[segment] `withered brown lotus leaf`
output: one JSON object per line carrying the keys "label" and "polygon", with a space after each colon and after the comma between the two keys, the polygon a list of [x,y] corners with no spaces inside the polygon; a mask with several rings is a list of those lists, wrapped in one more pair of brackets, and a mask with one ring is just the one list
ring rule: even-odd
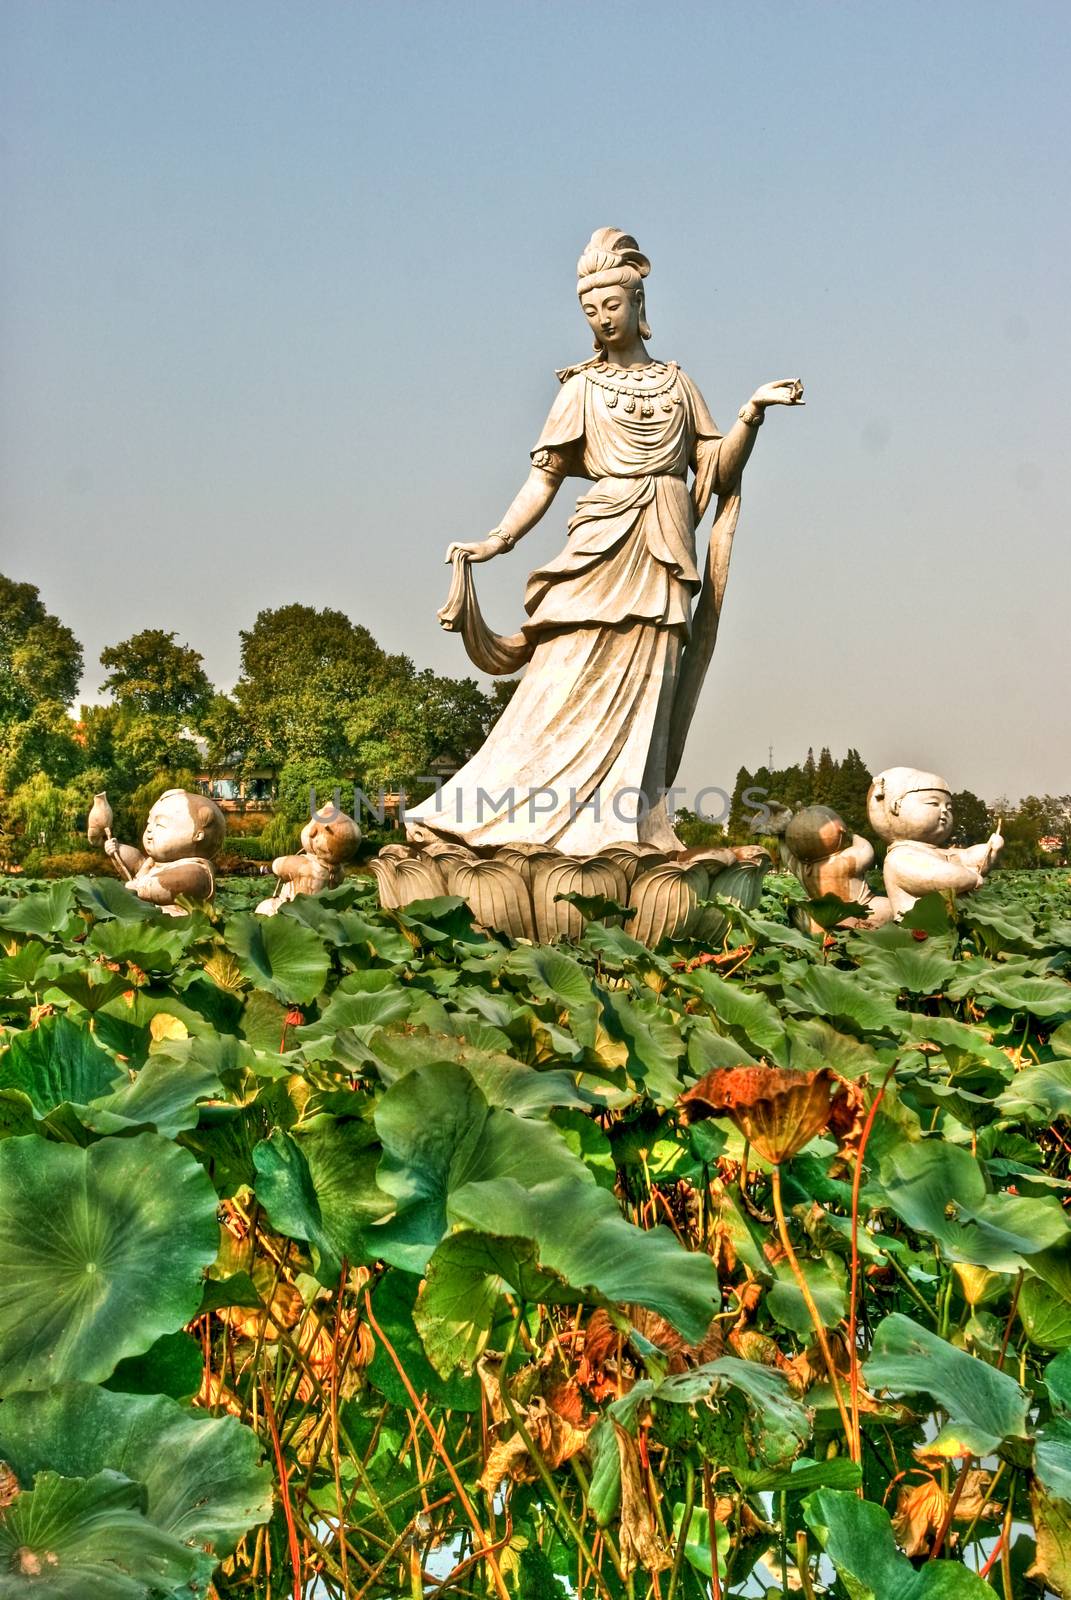
{"label": "withered brown lotus leaf", "polygon": [[679,1104],[686,1121],[691,1122],[718,1115],[728,1115],[762,1158],[777,1166],[792,1157],[829,1124],[832,1109],[844,1086],[828,1067],[807,1072],[782,1069],[762,1064],[712,1070],[680,1097]]}

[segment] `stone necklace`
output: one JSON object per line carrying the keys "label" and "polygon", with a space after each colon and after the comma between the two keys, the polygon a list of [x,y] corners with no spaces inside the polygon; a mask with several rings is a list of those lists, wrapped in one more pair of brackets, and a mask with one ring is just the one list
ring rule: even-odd
{"label": "stone necklace", "polygon": [[604,391],[608,408],[613,409],[623,400],[623,410],[631,415],[639,408],[641,417],[652,417],[657,400],[663,412],[669,413],[674,406],[683,403],[676,385],[679,369],[676,363],[653,362],[642,368],[622,368],[603,360],[583,369],[586,379]]}

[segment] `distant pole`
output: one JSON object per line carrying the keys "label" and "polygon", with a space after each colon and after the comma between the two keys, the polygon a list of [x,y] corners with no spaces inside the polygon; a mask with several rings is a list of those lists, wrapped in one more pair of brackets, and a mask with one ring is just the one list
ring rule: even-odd
{"label": "distant pole", "polygon": [[773,771],[773,747],[771,743],[768,748],[768,770]]}

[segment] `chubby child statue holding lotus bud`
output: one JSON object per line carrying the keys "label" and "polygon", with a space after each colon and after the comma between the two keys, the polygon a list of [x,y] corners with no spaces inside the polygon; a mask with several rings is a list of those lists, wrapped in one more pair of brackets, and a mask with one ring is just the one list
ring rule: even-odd
{"label": "chubby child statue holding lotus bud", "polygon": [[[218,805],[206,796],[173,788],[160,796],[150,810],[142,839],[143,849],[121,843],[110,836],[110,823],[98,825],[104,837],[104,852],[117,864],[129,891],[173,915],[185,914],[177,902],[180,896],[196,900],[211,900],[216,886],[212,861],[222,846],[226,831],[226,820]],[[91,812],[89,832],[92,841],[98,828]]]}

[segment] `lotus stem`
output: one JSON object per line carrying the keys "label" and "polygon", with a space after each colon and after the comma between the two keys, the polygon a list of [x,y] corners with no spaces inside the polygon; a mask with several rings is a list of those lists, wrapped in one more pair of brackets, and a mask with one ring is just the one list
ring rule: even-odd
{"label": "lotus stem", "polygon": [[823,1358],[840,1417],[849,1452],[852,1452],[853,1436],[850,1417],[845,1405],[823,1322],[792,1245],[783,1206],[779,1165],[774,1165],[771,1170],[772,1194],[780,1239],[794,1277],[808,1311]]}
{"label": "lotus stem", "polygon": [[428,1415],[424,1405],[414,1388],[397,1353],[376,1320],[372,1307],[370,1293],[366,1289],[364,1298],[366,1317],[373,1331],[380,1340],[399,1375],[411,1402],[427,1428],[435,1450],[441,1459],[480,1546],[488,1550],[487,1559],[499,1600],[510,1600],[497,1557],[492,1550],[492,1542],[484,1531],[470,1499],[440,1438]]}
{"label": "lotus stem", "polygon": [[684,1562],[687,1539],[694,1509],[695,1497],[695,1469],[691,1459],[685,1459],[685,1495],[679,1535],[673,1561],[667,1595],[667,1600],[675,1600]]}
{"label": "lotus stem", "polygon": [[[869,1110],[864,1124],[856,1157],[852,1186],[851,1221],[851,1275],[848,1336],[851,1413],[851,1434],[849,1442],[851,1458],[857,1465],[861,1465],[861,1426],[859,1396],[860,1377],[857,1343],[858,1294],[860,1267],[858,1244],[859,1222],[859,1204],[864,1155],[877,1113],[896,1067],[895,1060],[888,1070]],[[863,1486],[861,1481],[857,1493],[863,1498]]]}

